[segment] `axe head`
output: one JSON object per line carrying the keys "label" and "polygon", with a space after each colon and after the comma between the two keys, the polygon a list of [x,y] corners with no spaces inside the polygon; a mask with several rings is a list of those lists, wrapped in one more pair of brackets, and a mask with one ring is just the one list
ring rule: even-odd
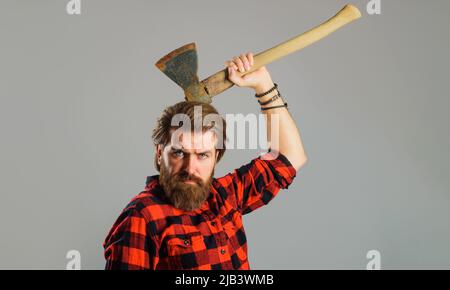
{"label": "axe head", "polygon": [[200,82],[197,75],[198,67],[198,63],[197,52],[195,43],[189,43],[171,52],[160,59],[155,65],[160,70],[181,87],[184,91],[186,101],[196,101],[208,103],[211,103],[211,99],[204,84]]}

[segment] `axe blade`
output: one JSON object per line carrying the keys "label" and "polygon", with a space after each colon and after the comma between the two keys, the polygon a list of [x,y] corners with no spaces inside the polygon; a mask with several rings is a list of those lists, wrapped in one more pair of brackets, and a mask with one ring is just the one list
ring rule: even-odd
{"label": "axe blade", "polygon": [[170,52],[155,63],[156,67],[181,87],[184,90],[186,101],[198,101],[210,103],[211,99],[205,90],[204,85],[200,83],[197,73],[198,69],[198,63],[197,52],[195,43],[189,43]]}

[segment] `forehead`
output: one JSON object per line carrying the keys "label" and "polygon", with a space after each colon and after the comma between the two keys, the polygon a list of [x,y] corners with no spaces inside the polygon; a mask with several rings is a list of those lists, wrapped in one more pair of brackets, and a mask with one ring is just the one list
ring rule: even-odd
{"label": "forehead", "polygon": [[216,134],[209,130],[204,132],[178,132],[176,131],[172,133],[172,140],[168,145],[169,149],[182,149],[188,151],[199,151],[214,150],[216,143]]}

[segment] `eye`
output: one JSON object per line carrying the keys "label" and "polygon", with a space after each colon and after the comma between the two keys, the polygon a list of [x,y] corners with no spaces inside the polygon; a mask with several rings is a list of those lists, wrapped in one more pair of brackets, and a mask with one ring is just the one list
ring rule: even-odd
{"label": "eye", "polygon": [[181,151],[176,151],[172,153],[174,155],[172,156],[178,157],[182,157],[184,153]]}
{"label": "eye", "polygon": [[200,159],[205,159],[209,157],[208,154],[204,153],[200,153],[200,155],[199,153]]}

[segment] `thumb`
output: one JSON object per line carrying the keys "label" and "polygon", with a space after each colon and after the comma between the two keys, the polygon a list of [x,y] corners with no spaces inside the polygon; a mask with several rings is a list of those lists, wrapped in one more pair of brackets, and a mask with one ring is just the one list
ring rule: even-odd
{"label": "thumb", "polygon": [[231,67],[228,67],[228,79],[238,86],[242,86],[243,85],[243,81],[242,77],[238,75],[235,69]]}

